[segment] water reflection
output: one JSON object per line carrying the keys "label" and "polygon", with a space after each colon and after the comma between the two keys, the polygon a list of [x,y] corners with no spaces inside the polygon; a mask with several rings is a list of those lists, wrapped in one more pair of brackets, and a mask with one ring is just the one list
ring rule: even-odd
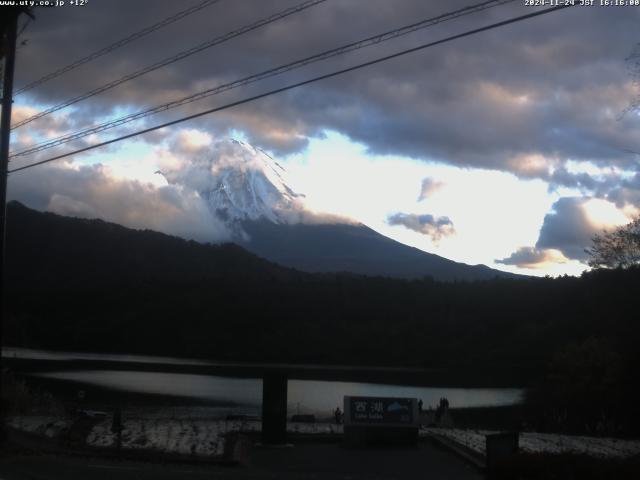
{"label": "water reflection", "polygon": [[192,374],[131,371],[97,370],[80,370],[78,371],[62,371],[33,374],[32,376],[59,380],[70,381],[109,389],[134,393],[138,393],[175,396],[203,400],[207,400],[234,405],[256,405],[260,403],[261,395],[261,380],[220,377]]}
{"label": "water reflection", "polygon": [[[233,407],[236,412],[254,413],[261,402],[262,381],[258,379],[248,379],[177,373],[99,370],[86,370],[82,371],[62,371],[33,374],[37,377],[73,382],[126,392],[174,396],[209,401],[213,404]],[[290,380],[288,392],[289,407],[290,413],[309,413],[325,415],[330,414],[342,401],[344,395],[417,397],[423,400],[425,408],[436,405],[440,397],[447,397],[452,407],[500,406],[518,403],[521,399],[522,389],[441,388],[437,387],[420,387],[329,381]]]}
{"label": "water reflection", "polygon": [[466,407],[495,406],[511,405],[521,401],[522,393],[521,389],[442,388],[438,387],[419,387],[330,381],[311,381],[289,380],[289,409],[297,409],[300,404],[300,413],[312,413],[333,411],[336,407],[342,405],[344,395],[368,396],[405,397],[423,399],[425,409],[431,406],[435,407],[442,396],[448,398],[452,407]]}

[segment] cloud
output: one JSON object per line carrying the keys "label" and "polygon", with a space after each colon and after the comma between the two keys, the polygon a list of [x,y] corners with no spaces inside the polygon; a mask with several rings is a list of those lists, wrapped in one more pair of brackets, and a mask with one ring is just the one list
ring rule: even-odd
{"label": "cloud", "polygon": [[50,200],[46,208],[47,211],[57,213],[61,215],[82,218],[96,218],[100,217],[99,213],[89,204],[81,200],[75,199],[63,194],[55,193],[51,195]]}
{"label": "cloud", "polygon": [[434,193],[441,189],[445,184],[445,183],[428,177],[423,179],[421,186],[420,196],[419,194],[418,201],[424,200],[429,197]]}
{"label": "cloud", "polygon": [[625,212],[619,209],[611,202],[601,199],[589,197],[565,197],[558,200],[553,206],[551,212],[546,215],[535,248],[540,249],[558,249],[565,257],[586,263],[588,255],[584,250],[591,245],[592,238],[598,233],[602,233],[603,229],[612,228],[625,224],[629,221],[628,217]]}
{"label": "cloud", "polygon": [[270,181],[263,184],[268,190],[252,192],[256,195],[276,201],[280,196],[280,192],[270,184],[281,185],[291,199],[301,196],[292,191],[287,191],[284,169],[275,161],[271,159],[263,152],[249,145],[235,140],[225,139],[218,139],[205,147],[196,149],[184,148],[183,135],[179,133],[177,143],[172,141],[166,149],[159,149],[161,171],[170,184],[184,187],[204,195],[217,188],[224,182],[234,188],[234,193],[244,196],[245,192],[236,192],[241,187],[252,187],[252,178],[256,175],[262,175],[263,172]]}
{"label": "cloud", "polygon": [[[63,215],[87,218],[100,218],[134,228],[155,230],[203,242],[231,241],[237,233],[233,226],[225,223],[211,208],[207,199],[211,189],[218,185],[221,176],[229,174],[228,166],[238,173],[236,180],[242,181],[245,176],[266,171],[270,180],[284,188],[284,195],[275,187],[257,194],[275,198],[279,219],[288,223],[354,223],[350,219],[309,210],[303,202],[304,195],[296,194],[287,184],[286,172],[264,153],[248,145],[226,139],[216,138],[200,129],[183,129],[158,136],[159,144],[146,157],[114,162],[111,167],[100,164],[82,165],[71,162],[58,162],[11,174],[9,184],[9,199],[18,200],[35,209],[49,211]],[[264,168],[263,159],[276,165],[275,169]],[[162,176],[150,174],[159,166]],[[145,177],[155,182],[137,180],[145,172]]]}
{"label": "cloud", "polygon": [[566,264],[569,260],[559,250],[553,249],[540,249],[533,247],[521,247],[507,258],[499,260],[495,260],[496,263],[507,265],[512,265],[528,269],[543,269],[548,268],[549,264]]}
{"label": "cloud", "polygon": [[[212,172],[192,165],[207,155],[216,139],[239,131],[244,139],[278,156],[303,150],[311,139],[333,130],[364,146],[370,154],[407,157],[457,166],[507,171],[521,178],[540,178],[549,183],[550,191],[566,195],[566,187],[583,195],[609,200],[619,208],[640,207],[637,157],[628,151],[640,151],[640,115],[620,113],[638,96],[638,86],[628,74],[625,59],[638,41],[639,9],[567,9],[442,45],[334,78],[182,124],[193,132],[176,135],[177,126],[143,136],[144,140],[157,147],[162,171],[179,172],[165,191],[178,193],[186,204],[177,208],[196,216],[200,186],[206,186]],[[362,38],[467,5],[467,0],[441,2],[370,0],[364,9],[361,2],[348,0],[323,4],[146,75],[13,132],[21,146],[107,118],[153,106]],[[295,0],[233,2],[227,0],[16,98],[16,118],[92,89],[187,48],[293,5]],[[80,9],[44,9],[28,29],[29,45],[19,51],[15,86],[20,86],[183,8],[174,2],[111,0]],[[512,3],[317,64],[154,116],[134,127],[148,126],[231,102],[367,60],[530,11],[521,2]],[[562,198],[547,215],[534,248],[539,252],[555,249],[570,259],[581,259],[593,233],[599,231],[583,201]],[[123,218],[124,213],[108,212],[93,199],[94,191],[82,193],[47,187],[45,177],[34,177],[33,199],[48,191],[40,205],[46,208]],[[437,239],[453,233],[453,226],[421,215],[397,213],[388,220]],[[615,174],[603,175],[571,171],[569,162],[588,162],[600,168],[615,168]],[[178,200],[161,200],[156,186],[148,194],[163,205],[165,214],[151,213],[170,225],[167,213]],[[425,178],[419,198],[423,200],[436,191],[438,180]],[[122,181],[123,193],[135,198],[146,186]],[[400,206],[389,211],[411,211],[410,207]],[[509,245],[533,244],[532,238]],[[510,206],[516,203],[511,197],[502,201]],[[84,173],[65,172],[80,179]],[[455,223],[462,232],[462,218]]]}
{"label": "cloud", "polygon": [[613,185],[608,192],[606,198],[615,203],[618,208],[623,208],[630,205],[636,210],[640,210],[640,173],[637,173],[630,178],[626,178]]}
{"label": "cloud", "polygon": [[589,255],[584,250],[591,245],[593,237],[597,234],[602,233],[603,229],[610,229],[627,223],[630,219],[625,210],[618,209],[615,204],[601,198],[589,197],[563,197],[554,203],[552,211],[545,215],[538,239],[534,247],[523,246],[518,249],[508,257],[496,260],[496,264],[513,265],[523,268],[538,269],[547,268],[551,265],[568,263],[573,260],[586,264]]}
{"label": "cloud", "polygon": [[612,202],[619,209],[634,211],[640,209],[640,173],[627,170],[619,170],[614,168],[596,167],[588,162],[581,167],[592,170],[594,172],[578,171],[571,171],[563,166],[559,166],[545,178],[549,184],[549,191],[556,192],[567,188],[580,192],[587,198],[596,198]]}
{"label": "cloud", "polygon": [[[303,149],[310,138],[332,129],[366,145],[371,153],[400,155],[458,165],[504,170],[525,176],[544,176],[547,168],[540,159],[552,159],[557,167],[570,159],[585,159],[627,167],[634,161],[623,149],[640,151],[639,115],[619,115],[637,95],[624,61],[637,41],[639,9],[568,9],[517,24],[518,28],[505,27],[434,47],[405,57],[216,114],[189,124],[218,136],[240,129],[251,143],[281,154]],[[95,118],[169,101],[211,85],[217,85],[349,42],[467,5],[464,0],[443,3],[403,0],[401,7],[386,0],[369,0],[366,10],[359,1],[328,2],[146,75],[77,105],[72,117],[77,124],[89,124]],[[222,2],[72,72],[16,100],[52,105],[213,37],[265,17],[292,5],[292,0],[252,1],[249,9],[244,2]],[[80,9],[44,9],[29,29],[29,45],[20,51],[16,84],[20,86],[112,41],[179,10],[173,2],[111,0]],[[516,2],[417,32],[396,40],[303,68],[274,79],[180,108],[179,112],[160,115],[158,120],[195,112],[386,54],[527,12],[528,8]]]}
{"label": "cloud", "polygon": [[101,165],[74,167],[70,163],[44,166],[10,175],[8,198],[19,201],[35,209],[51,211],[63,215],[87,218],[100,218],[132,228],[154,230],[204,242],[220,242],[230,239],[230,233],[220,221],[211,216],[204,201],[194,192],[172,185],[159,187],[133,180],[119,179],[113,176],[109,169]]}
{"label": "cloud", "polygon": [[[11,141],[12,151],[22,150],[30,147],[42,141],[46,141],[64,134],[69,130],[74,128],[74,123],[65,112],[64,114],[43,117],[38,123],[32,125],[28,128],[21,128],[13,131]],[[12,124],[18,122],[38,113],[39,110],[31,106],[16,105],[12,109]]]}
{"label": "cloud", "polygon": [[[231,212],[243,212],[253,219],[259,212],[275,221],[280,221],[291,224],[300,223],[313,224],[336,223],[354,223],[354,221],[340,216],[316,212],[308,208],[305,202],[305,195],[300,193],[292,186],[286,170],[280,163],[261,150],[239,141],[225,138],[213,138],[198,130],[180,131],[169,139],[165,145],[155,149],[155,155],[162,174],[170,184],[186,191],[196,192],[203,198],[215,198],[215,208],[210,207],[211,215],[220,215],[221,202],[227,204],[225,208]],[[229,193],[225,200],[219,195],[222,190]]]}
{"label": "cloud", "polygon": [[566,197],[558,200],[553,206],[553,211],[545,216],[536,246],[539,249],[557,249],[568,258],[586,262],[588,256],[584,250],[589,246],[594,235],[599,232],[598,228],[591,223],[584,208],[587,199],[580,197]]}
{"label": "cloud", "polygon": [[196,153],[201,151],[207,147],[210,146],[213,140],[211,135],[200,130],[194,129],[185,129],[180,131],[179,130],[175,144],[181,151],[191,153]]}
{"label": "cloud", "polygon": [[435,242],[439,241],[443,238],[454,234],[455,230],[452,221],[447,217],[435,217],[429,214],[419,215],[415,214],[397,213],[388,217],[387,221],[389,225],[401,225],[409,229],[428,236]]}
{"label": "cloud", "polygon": [[591,191],[594,191],[603,185],[603,183],[593,176],[587,173],[582,172],[580,173],[571,173],[564,167],[558,167],[549,178],[551,185],[556,186],[560,186]]}

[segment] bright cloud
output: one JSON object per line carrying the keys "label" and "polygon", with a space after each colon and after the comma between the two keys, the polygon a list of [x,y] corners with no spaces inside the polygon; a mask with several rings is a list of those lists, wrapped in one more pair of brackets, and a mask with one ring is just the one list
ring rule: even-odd
{"label": "bright cloud", "polygon": [[145,228],[206,242],[219,242],[230,239],[230,233],[222,223],[211,216],[204,201],[194,192],[175,186],[156,186],[136,180],[124,179],[115,176],[109,168],[101,165],[83,166],[71,166],[67,164],[57,164],[30,170],[12,175],[7,198],[20,201],[33,208],[50,211],[63,215],[91,218],[100,218],[132,228]]}
{"label": "bright cloud", "polygon": [[602,229],[606,228],[610,228],[623,225],[629,222],[630,220],[627,215],[614,204],[602,199],[594,198],[586,201],[582,204],[586,217],[590,224]]}
{"label": "bright cloud", "polygon": [[[325,138],[312,140],[306,154],[287,156],[285,164],[291,175],[293,184],[306,194],[308,204],[317,211],[331,212],[359,220],[378,231],[405,244],[455,260],[471,264],[483,263],[502,269],[516,272],[520,271],[518,266],[492,263],[493,259],[506,257],[522,245],[535,244],[545,216],[558,196],[549,193],[547,184],[540,180],[521,180],[512,175],[484,170],[462,169],[434,163],[419,162],[405,158],[368,155],[365,148],[334,132],[327,132]],[[430,236],[407,228],[399,228],[387,222],[388,218],[400,212],[414,219],[424,214],[425,208],[434,218],[447,217],[455,222],[456,235],[442,236],[436,244]],[[430,196],[420,200],[426,183]],[[576,273],[576,268],[569,270],[558,273]]]}

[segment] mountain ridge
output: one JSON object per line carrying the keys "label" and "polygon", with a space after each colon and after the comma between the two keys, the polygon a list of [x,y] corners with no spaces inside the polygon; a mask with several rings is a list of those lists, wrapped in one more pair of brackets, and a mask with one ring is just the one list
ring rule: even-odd
{"label": "mountain ridge", "polygon": [[428,277],[441,281],[460,281],[487,280],[495,277],[514,278],[525,278],[523,276],[492,269],[484,265],[470,265],[453,261],[403,244],[381,234],[363,224],[274,224],[263,220],[242,222],[242,227],[250,239],[239,242],[241,246],[259,256],[284,266],[312,273],[326,273],[344,271],[362,275],[409,279]]}

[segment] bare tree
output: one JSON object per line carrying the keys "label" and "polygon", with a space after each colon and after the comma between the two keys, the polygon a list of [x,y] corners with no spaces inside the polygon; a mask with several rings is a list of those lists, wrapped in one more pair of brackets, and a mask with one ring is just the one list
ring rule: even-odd
{"label": "bare tree", "polygon": [[602,234],[595,235],[592,239],[592,247],[585,250],[590,256],[588,263],[591,267],[598,268],[627,268],[636,265],[640,265],[640,216],[637,216],[633,221],[610,232],[605,230]]}

